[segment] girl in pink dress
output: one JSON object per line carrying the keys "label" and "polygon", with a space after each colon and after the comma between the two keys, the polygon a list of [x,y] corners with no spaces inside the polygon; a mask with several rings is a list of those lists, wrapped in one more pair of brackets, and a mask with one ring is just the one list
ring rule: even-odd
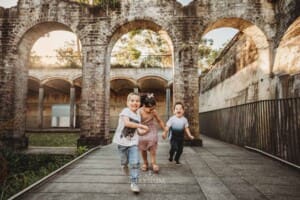
{"label": "girl in pink dress", "polygon": [[161,120],[157,113],[155,109],[156,105],[156,102],[153,94],[146,94],[141,97],[141,102],[142,106],[139,110],[139,112],[141,116],[141,123],[149,127],[149,131],[148,132],[144,134],[139,136],[139,149],[141,153],[143,160],[142,171],[146,171],[150,168],[149,167],[147,156],[147,152],[150,151],[152,169],[155,173],[159,171],[159,167],[156,162],[156,154],[158,143],[158,130],[156,125],[156,121],[164,131],[165,127],[164,122]]}

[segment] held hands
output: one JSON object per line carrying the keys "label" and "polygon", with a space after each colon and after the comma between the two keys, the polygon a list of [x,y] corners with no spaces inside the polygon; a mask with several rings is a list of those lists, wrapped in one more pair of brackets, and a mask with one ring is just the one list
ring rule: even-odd
{"label": "held hands", "polygon": [[194,138],[194,136],[193,135],[189,135],[189,137],[192,141]]}
{"label": "held hands", "polygon": [[149,130],[149,127],[141,124],[140,123],[137,129],[138,133],[138,135],[140,135],[141,136],[146,134]]}
{"label": "held hands", "polygon": [[162,134],[162,138],[165,140],[167,136],[167,132],[165,130]]}

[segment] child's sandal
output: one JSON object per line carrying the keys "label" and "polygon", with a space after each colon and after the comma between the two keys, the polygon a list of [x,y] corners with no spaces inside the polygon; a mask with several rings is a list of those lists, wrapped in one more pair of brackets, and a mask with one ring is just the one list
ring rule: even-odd
{"label": "child's sandal", "polygon": [[155,164],[152,165],[153,172],[158,173],[159,171],[159,166]]}
{"label": "child's sandal", "polygon": [[148,169],[148,164],[143,164],[141,168],[142,171],[147,171]]}

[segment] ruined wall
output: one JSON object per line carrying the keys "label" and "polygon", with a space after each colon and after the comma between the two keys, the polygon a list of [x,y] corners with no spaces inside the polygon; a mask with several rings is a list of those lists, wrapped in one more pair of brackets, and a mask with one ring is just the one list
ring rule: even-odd
{"label": "ruined wall", "polygon": [[[81,123],[81,132],[82,136],[93,138],[102,138],[104,142],[109,136],[109,121],[110,83],[109,79],[110,69],[110,55],[115,42],[124,34],[135,29],[149,29],[157,32],[164,31],[168,37],[172,46],[174,62],[173,99],[177,101],[183,101],[187,108],[186,114],[190,122],[193,135],[199,135],[199,121],[198,114],[199,110],[197,60],[198,56],[197,49],[202,35],[212,29],[225,26],[239,29],[253,40],[258,50],[259,58],[256,65],[264,72],[255,77],[256,66],[251,64],[239,72],[239,76],[232,76],[223,82],[229,81],[229,85],[236,85],[233,93],[242,92],[248,85],[254,89],[248,90],[260,98],[269,98],[275,90],[269,91],[270,81],[266,78],[269,77],[276,46],[274,40],[282,35],[279,29],[285,29],[283,25],[291,23],[299,14],[296,9],[300,5],[291,0],[287,1],[252,0],[248,1],[232,0],[223,1],[215,0],[196,0],[187,7],[183,7],[174,0],[160,0],[156,1],[148,0],[130,0],[122,1],[115,7],[101,7],[95,8],[64,0],[19,0],[18,6],[10,9],[0,9],[1,51],[0,68],[1,72],[0,105],[2,109],[0,115],[0,122],[13,122],[8,129],[1,128],[1,132],[16,137],[24,137],[25,122],[28,70],[27,62],[30,49],[35,41],[49,31],[58,30],[64,30],[71,31],[78,35],[82,45],[83,74],[81,103],[80,107]],[[218,84],[215,91],[219,94],[223,94],[228,103],[235,96],[226,94],[227,88]],[[286,15],[290,19],[286,20],[281,17],[275,18],[278,13]],[[279,4],[284,4],[284,9],[280,9]],[[259,81],[259,91],[255,90]]]}
{"label": "ruined wall", "polygon": [[225,107],[237,105],[251,101],[255,101],[259,100],[259,80],[257,80],[261,73],[257,64],[258,54],[256,46],[252,39],[242,33],[238,33],[227,46],[216,60],[211,70],[200,79],[200,112]]}

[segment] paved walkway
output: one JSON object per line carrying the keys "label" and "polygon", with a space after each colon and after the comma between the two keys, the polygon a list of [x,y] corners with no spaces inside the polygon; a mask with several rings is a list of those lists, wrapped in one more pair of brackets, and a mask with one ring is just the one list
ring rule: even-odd
{"label": "paved walkway", "polygon": [[46,199],[65,200],[110,200],[114,199],[119,200],[135,199],[152,200],[158,199],[166,200],[170,199],[175,200],[199,200],[203,199],[218,200],[250,199],[291,200],[300,200],[300,175],[299,171],[257,153],[246,150],[242,148],[205,137],[203,137],[204,147],[185,147],[183,156],[181,160],[183,164],[179,166],[167,161],[169,145],[166,141],[161,141],[159,145],[158,156],[158,160],[161,170],[159,174],[154,174],[150,171],[141,173],[140,182],[142,192],[138,195],[133,194],[129,188],[129,180],[121,171],[119,165],[119,160],[115,145],[109,145],[95,151],[78,161],[49,180],[21,198],[28,200],[42,200]]}

